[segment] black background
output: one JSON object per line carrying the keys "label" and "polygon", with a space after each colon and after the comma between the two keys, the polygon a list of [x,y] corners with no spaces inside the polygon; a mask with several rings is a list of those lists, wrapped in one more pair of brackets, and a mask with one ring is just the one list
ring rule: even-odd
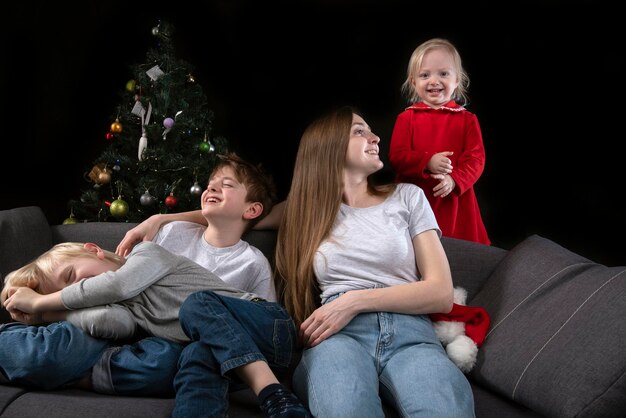
{"label": "black background", "polygon": [[[458,47],[471,80],[469,110],[477,115],[481,124],[487,157],[485,170],[476,187],[483,216],[493,244],[509,249],[530,234],[539,234],[593,260],[611,265],[626,265],[625,245],[623,149],[624,37],[616,2],[511,2],[327,1],[258,1],[226,0],[202,2],[179,1],[162,4],[151,2],[109,1],[104,4],[62,4],[48,1],[20,2],[4,8],[0,32],[2,47],[2,145],[0,210],[27,205],[41,205],[51,223],[61,223],[68,215],[67,202],[89,186],[82,177],[106,146],[105,135],[115,114],[120,92],[131,77],[130,64],[144,63],[146,51],[157,44],[151,30],[161,18],[174,24],[177,55],[195,67],[195,79],[202,85],[215,115],[214,133],[228,138],[231,148],[253,162],[261,162],[275,177],[282,198],[287,193],[299,138],[307,124],[326,109],[341,104],[356,105],[382,140],[381,155],[387,163],[388,143],[395,119],[405,104],[400,92],[410,54],[420,42],[435,36],[448,38]],[[388,163],[383,175],[392,175]]]}

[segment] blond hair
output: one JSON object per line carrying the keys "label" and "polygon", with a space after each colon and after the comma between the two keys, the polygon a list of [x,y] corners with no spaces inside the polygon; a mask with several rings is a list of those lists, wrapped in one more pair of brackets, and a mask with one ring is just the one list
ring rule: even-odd
{"label": "blond hair", "polygon": [[465,104],[469,101],[468,90],[470,82],[468,74],[463,68],[460,54],[454,45],[448,40],[441,38],[433,38],[422,43],[414,50],[410,58],[407,68],[407,77],[401,87],[401,91],[407,98],[410,103],[417,103],[421,100],[411,80],[418,77],[418,76],[425,54],[436,49],[442,49],[448,52],[452,56],[455,70],[458,77],[458,87],[454,90],[452,98],[462,102],[461,104]]}
{"label": "blond hair", "polygon": [[[4,280],[4,286],[0,294],[0,298],[3,304],[8,297],[8,290],[12,287],[28,287],[42,294],[40,287],[42,283],[50,279],[55,269],[61,262],[79,257],[86,257],[94,255],[90,251],[86,249],[84,243],[70,242],[66,242],[57,244],[47,251],[29,263],[18,269],[7,274]],[[124,262],[124,258],[106,250],[103,250],[106,259],[122,265]]]}
{"label": "blond hair", "polygon": [[[313,269],[314,257],[321,243],[328,238],[342,202],[343,190],[343,174],[353,117],[357,112],[350,107],[343,107],[320,118],[309,125],[302,136],[297,153],[291,185],[278,233],[275,257],[275,281],[279,296],[298,327],[321,304],[319,287]],[[393,191],[396,185],[390,185],[375,187],[368,177],[368,190],[373,195],[387,195]]]}

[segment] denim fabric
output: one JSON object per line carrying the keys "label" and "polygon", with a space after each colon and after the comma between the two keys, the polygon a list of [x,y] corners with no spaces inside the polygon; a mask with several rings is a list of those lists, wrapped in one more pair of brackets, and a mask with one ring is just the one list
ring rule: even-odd
{"label": "denim fabric", "polygon": [[93,368],[92,375],[92,384],[95,391],[101,393],[120,395],[174,397],[173,379],[177,371],[177,361],[184,346],[158,337],[148,337],[134,343],[121,346],[108,348],[100,358]]}
{"label": "denim fabric", "polygon": [[174,418],[207,416],[216,417],[226,417],[228,408],[228,393],[232,388],[231,383],[240,383],[233,373],[228,373],[233,369],[258,360],[266,361],[275,372],[285,372],[291,363],[296,341],[295,326],[285,309],[277,303],[263,301],[255,302],[219,295],[209,290],[190,295],[183,304],[179,314],[182,327],[192,342],[184,348],[179,359],[179,370],[174,380],[176,395],[175,407],[173,413]]}
{"label": "denim fabric", "polygon": [[16,384],[48,390],[58,388],[75,381],[86,376],[105,350],[109,345],[108,341],[93,338],[85,332],[66,321],[52,323],[44,326],[33,326],[15,322],[0,325],[0,368],[9,382]]}
{"label": "denim fabric", "polygon": [[141,396],[174,396],[173,387],[173,379],[177,369],[177,361],[183,346],[155,337],[146,338],[135,343],[121,346],[113,346],[111,342],[95,338],[68,322],[62,321],[40,326],[31,326],[15,322],[0,325],[0,369],[9,383],[47,390],[56,389],[71,384],[92,372],[92,381],[95,391],[102,393]]}
{"label": "denim fabric", "polygon": [[475,417],[473,396],[470,385],[463,373],[448,357],[436,336],[430,319],[425,315],[408,315],[385,312],[372,312],[358,315],[338,333],[314,347],[305,349],[294,374],[293,385],[296,395],[307,403],[312,415],[319,418],[334,417],[384,418],[381,398],[393,405],[402,417],[453,418]]}

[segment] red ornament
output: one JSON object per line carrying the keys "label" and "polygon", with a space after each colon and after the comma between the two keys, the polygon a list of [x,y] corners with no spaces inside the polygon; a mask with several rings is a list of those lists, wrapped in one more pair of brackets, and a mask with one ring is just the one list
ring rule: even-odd
{"label": "red ornament", "polygon": [[110,207],[112,203],[111,201],[104,200],[106,201],[104,202],[107,207]]}
{"label": "red ornament", "polygon": [[173,208],[177,206],[178,202],[178,199],[172,194],[170,194],[170,195],[166,197],[165,202],[166,206],[170,207],[168,208]]}
{"label": "red ornament", "polygon": [[114,134],[111,132],[107,132],[105,136],[106,139],[109,140],[109,141],[114,139]]}

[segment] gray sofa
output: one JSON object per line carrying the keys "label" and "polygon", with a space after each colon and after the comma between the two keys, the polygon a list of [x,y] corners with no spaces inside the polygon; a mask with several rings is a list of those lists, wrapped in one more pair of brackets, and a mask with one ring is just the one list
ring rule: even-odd
{"label": "gray sofa", "polygon": [[[626,267],[606,267],[579,256],[545,238],[533,235],[509,250],[446,238],[442,239],[451,265],[455,284],[468,290],[467,305],[484,306],[491,316],[490,332],[479,352],[476,366],[468,375],[474,391],[477,417],[626,417]],[[0,384],[0,417],[69,417],[78,416],[101,417],[170,417],[174,399],[121,397],[102,395],[74,389],[39,391]],[[0,276],[27,262],[56,243],[63,241],[95,242],[107,249],[113,249],[133,223],[88,223],[69,225],[49,225],[39,207],[22,207],[0,212]],[[249,390],[231,393],[230,417],[261,417],[255,398]],[[276,237],[275,231],[252,231],[244,237],[271,258]],[[2,323],[11,319],[3,308],[0,312]],[[395,413],[387,407],[387,417]]]}

